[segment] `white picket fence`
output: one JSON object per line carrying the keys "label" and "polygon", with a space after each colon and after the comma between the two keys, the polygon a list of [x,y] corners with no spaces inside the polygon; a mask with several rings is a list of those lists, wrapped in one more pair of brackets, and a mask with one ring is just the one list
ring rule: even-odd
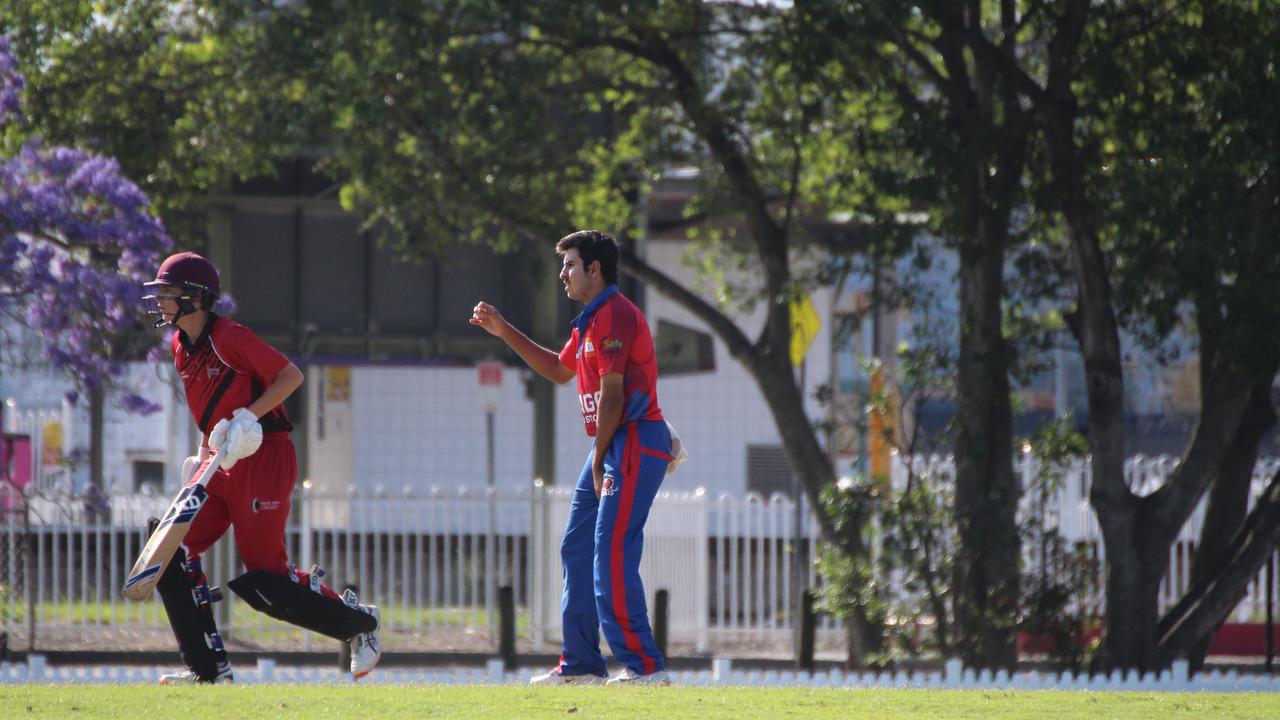
{"label": "white picket fence", "polygon": [[[523,634],[537,645],[558,640],[561,586],[559,540],[567,517],[569,489],[535,486],[506,492],[460,490],[324,497],[303,489],[296,493],[286,537],[291,559],[304,570],[315,563],[326,569],[325,581],[339,589],[354,584],[363,599],[382,606],[384,626],[427,645],[444,630],[492,639],[497,623],[496,589],[510,584],[523,620]],[[807,539],[795,537],[794,505],[784,496],[709,499],[704,493],[660,494],[647,523],[642,571],[651,597],[659,589],[669,592],[670,639],[708,650],[718,637],[786,639],[794,610],[790,594],[796,547],[808,548]],[[73,632],[83,637],[104,629],[125,631],[167,627],[159,599],[140,603],[125,602],[117,592],[144,538],[146,518],[163,513],[169,498],[133,494],[107,496],[111,517],[96,513],[80,497],[34,493],[25,498],[26,516],[7,512],[0,531],[0,629],[15,638],[34,635],[50,638]],[[255,641],[288,640],[288,627],[247,610],[232,593],[216,606],[225,638],[252,636]],[[204,568],[213,582],[225,582],[241,572],[231,533],[205,554]],[[801,559],[809,583],[814,582],[811,564]],[[311,638],[303,635],[300,646],[311,648]]]}
{"label": "white picket fence", "polygon": [[[295,495],[287,538],[290,556],[303,569],[315,562],[329,571],[325,580],[338,589],[355,584],[363,600],[381,605],[389,644],[403,649],[477,645],[491,648],[495,640],[497,587],[511,585],[518,610],[520,635],[537,646],[558,641],[561,585],[558,543],[568,509],[568,489],[535,486],[484,492],[439,489],[325,497],[301,488]],[[660,494],[650,515],[642,571],[653,607],[653,592],[666,589],[670,597],[670,639],[705,652],[740,643],[787,643],[797,616],[795,584],[817,585],[810,553],[817,526],[807,513],[798,523],[795,504],[785,496],[710,497],[700,493]],[[7,511],[0,526],[0,632],[8,633],[11,647],[53,648],[90,642],[96,637],[166,630],[167,624],[159,600],[131,604],[118,596],[124,575],[144,540],[145,518],[162,514],[169,498],[131,494],[109,496],[109,519],[77,497],[37,493],[24,496],[24,512]],[[1088,467],[1063,468],[1046,513],[1068,539],[1092,542],[1101,550],[1097,526],[1087,502]],[[313,637],[251,611],[230,593],[216,607],[227,639],[250,638],[260,646],[311,649]],[[1175,544],[1161,604],[1169,604],[1186,588],[1190,555],[1203,513],[1198,509]],[[241,572],[230,535],[207,553],[205,569],[213,582],[225,582]],[[1127,466],[1134,487],[1149,491],[1173,470],[1170,460],[1134,458]],[[954,464],[943,458],[916,458],[914,469],[934,482],[949,482],[954,476]],[[1265,605],[1257,582],[1235,613],[1238,620],[1260,618]],[[820,641],[838,642],[841,627],[836,619],[820,619]],[[1260,487],[1277,465],[1273,459],[1259,464],[1254,483]],[[1028,485],[1038,474],[1028,455],[1018,461]],[[905,479],[905,464],[895,466],[895,483]]]}
{"label": "white picket fence", "polygon": [[[1079,460],[1046,474],[1029,451],[1015,458],[1015,471],[1020,474],[1024,490],[1021,513],[1033,513],[1038,485],[1048,475],[1052,475],[1043,506],[1046,526],[1057,530],[1068,543],[1083,542],[1094,548],[1100,563],[1105,563],[1105,549],[1096,515],[1088,502],[1092,478],[1091,467],[1087,460]],[[1171,547],[1168,570],[1161,586],[1159,600],[1161,612],[1173,604],[1189,588],[1193,557],[1203,523],[1207,502],[1202,499],[1183,526]],[[1150,457],[1140,455],[1127,459],[1124,470],[1127,483],[1134,493],[1145,496],[1161,487],[1177,468],[1177,459],[1168,456]],[[955,464],[951,457],[924,457],[916,456],[911,468],[917,476],[939,483],[955,483]],[[1230,618],[1238,623],[1261,618],[1265,613],[1265,583],[1261,571]],[[1249,496],[1250,508],[1280,467],[1280,458],[1262,458],[1255,463]],[[908,468],[904,462],[894,462],[893,467],[893,482],[898,489],[905,486]],[[1269,562],[1280,571],[1280,554],[1273,554]],[[1029,563],[1032,548],[1024,547]]]}

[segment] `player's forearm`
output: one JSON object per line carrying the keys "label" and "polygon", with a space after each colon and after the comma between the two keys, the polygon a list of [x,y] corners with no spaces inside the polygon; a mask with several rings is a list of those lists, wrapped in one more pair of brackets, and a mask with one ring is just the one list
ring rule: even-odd
{"label": "player's forearm", "polygon": [[623,411],[623,398],[621,393],[611,393],[603,389],[597,407],[597,425],[594,454],[594,463],[596,467],[601,467],[622,419]]}
{"label": "player's forearm", "polygon": [[535,342],[519,330],[504,321],[504,328],[498,335],[505,343],[515,351],[530,368],[547,379],[557,383],[563,382],[556,372],[560,366],[559,354]]}
{"label": "player's forearm", "polygon": [[302,384],[304,377],[301,371],[291,363],[284,368],[264,391],[248,408],[256,417],[261,417],[282,403]]}

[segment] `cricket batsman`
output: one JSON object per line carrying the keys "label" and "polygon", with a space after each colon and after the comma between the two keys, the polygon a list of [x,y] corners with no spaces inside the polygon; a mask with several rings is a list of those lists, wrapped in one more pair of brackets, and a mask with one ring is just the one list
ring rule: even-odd
{"label": "cricket batsman", "polygon": [[218,272],[208,260],[189,251],[164,259],[153,282],[147,282],[157,326],[175,325],[171,349],[192,416],[201,432],[199,455],[184,462],[183,481],[215,448],[226,458],[207,486],[207,498],[157,585],[187,670],[160,677],[161,684],[231,682],[233,675],[210,605],[222,596],[209,588],[199,557],[231,528],[246,571],[227,585],[254,609],[303,628],[349,642],[353,677],[366,676],[380,659],[378,608],[360,604],[350,590],[342,597],[320,580],[323,570],[300,571],[288,562],[284,533],[297,473],[295,449],[288,432],[293,428],[282,404],[303,382],[303,374],[292,362],[246,327],[213,312],[221,288]]}

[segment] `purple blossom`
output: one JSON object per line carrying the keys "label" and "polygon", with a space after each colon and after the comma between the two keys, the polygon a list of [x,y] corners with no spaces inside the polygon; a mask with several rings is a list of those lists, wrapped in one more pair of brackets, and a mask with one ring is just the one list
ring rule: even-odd
{"label": "purple blossom", "polygon": [[139,395],[131,393],[127,393],[121,397],[121,401],[125,410],[131,413],[147,416],[163,410],[163,406],[153,402]]}
{"label": "purple blossom", "polygon": [[83,508],[87,520],[92,522],[96,519],[109,520],[111,509],[110,498],[106,495],[95,485],[90,485],[83,498]]}
{"label": "purple blossom", "polygon": [[171,326],[166,329],[163,342],[150,348],[147,353],[146,359],[149,363],[158,364],[169,364],[173,362],[172,349],[172,338],[176,330]]}
{"label": "purple blossom", "polygon": [[[45,358],[51,366],[69,372],[82,388],[98,387],[122,370],[118,362],[110,362],[113,339],[138,323],[139,285],[147,280],[173,245],[144,192],[122,175],[116,160],[61,146],[47,147],[37,138],[24,144],[15,156],[0,159],[0,312],[22,320],[43,338]],[[0,124],[20,113],[19,101],[23,80],[7,40],[0,35]]]}
{"label": "purple blossom", "polygon": [[18,69],[16,59],[11,52],[9,38],[0,34],[0,128],[14,120],[22,120],[21,105],[21,92],[25,84],[25,79]]}

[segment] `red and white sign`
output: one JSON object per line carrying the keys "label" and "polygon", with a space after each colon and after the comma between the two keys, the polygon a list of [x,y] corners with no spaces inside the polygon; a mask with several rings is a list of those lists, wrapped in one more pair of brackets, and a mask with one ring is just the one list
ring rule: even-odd
{"label": "red and white sign", "polygon": [[501,394],[503,363],[499,361],[487,360],[477,362],[477,374],[481,404],[485,412],[492,413],[497,411]]}
{"label": "red and white sign", "polygon": [[477,363],[478,379],[479,386],[500,386],[502,383],[503,363],[496,361],[482,361]]}

